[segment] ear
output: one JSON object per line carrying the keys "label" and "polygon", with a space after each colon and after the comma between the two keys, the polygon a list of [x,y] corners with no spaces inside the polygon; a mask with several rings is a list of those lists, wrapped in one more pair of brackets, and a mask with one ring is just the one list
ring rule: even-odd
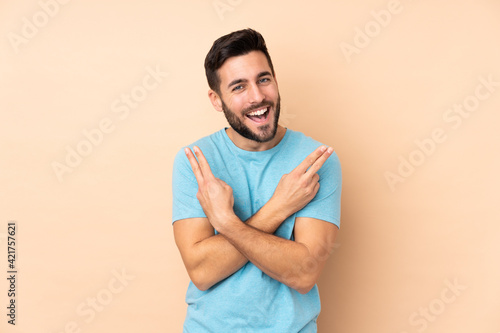
{"label": "ear", "polygon": [[223,111],[222,106],[222,101],[218,94],[213,90],[211,88],[208,92],[208,96],[215,110],[221,112]]}

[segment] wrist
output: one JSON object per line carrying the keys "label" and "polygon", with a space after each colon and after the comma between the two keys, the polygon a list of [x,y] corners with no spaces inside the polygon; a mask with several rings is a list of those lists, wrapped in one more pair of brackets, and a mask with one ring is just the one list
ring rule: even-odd
{"label": "wrist", "polygon": [[285,205],[282,204],[272,197],[262,208],[263,212],[268,218],[275,219],[281,223],[282,222],[289,216],[291,215],[291,213],[289,214],[286,209]]}
{"label": "wrist", "polygon": [[231,227],[235,225],[235,223],[241,222],[239,218],[237,216],[233,211],[228,211],[230,212],[221,212],[209,220],[214,228],[220,233],[223,234],[227,232]]}

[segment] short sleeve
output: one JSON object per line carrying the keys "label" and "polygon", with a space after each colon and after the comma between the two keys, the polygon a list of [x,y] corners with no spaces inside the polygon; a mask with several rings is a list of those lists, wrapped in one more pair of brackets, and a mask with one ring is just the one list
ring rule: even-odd
{"label": "short sleeve", "polygon": [[339,159],[335,152],[334,152],[323,165],[319,171],[318,171],[320,187],[319,191],[310,203],[306,205],[303,209],[297,212],[296,217],[307,217],[319,219],[332,223],[340,227],[341,192],[342,183],[341,168]]}
{"label": "short sleeve", "polygon": [[172,215],[172,223],[182,219],[201,217],[206,217],[206,216],[196,196],[198,191],[198,185],[196,179],[183,148],[176,155],[174,160],[172,180],[172,192],[173,196]]}

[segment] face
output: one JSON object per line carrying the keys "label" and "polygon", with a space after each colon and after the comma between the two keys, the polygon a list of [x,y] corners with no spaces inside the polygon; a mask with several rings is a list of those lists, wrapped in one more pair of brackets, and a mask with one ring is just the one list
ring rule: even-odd
{"label": "face", "polygon": [[232,129],[243,138],[257,142],[267,142],[273,139],[277,133],[280,108],[280,98],[276,81],[273,76],[265,55],[259,51],[253,51],[246,55],[229,58],[218,71],[221,82],[220,107]]}
{"label": "face", "polygon": [[[222,108],[225,116],[230,126],[240,135],[245,138],[258,142],[267,142],[271,140],[275,137],[278,126],[279,115],[280,111],[280,96],[278,96],[277,104],[264,102],[242,111],[241,114],[246,115],[251,115],[255,113],[261,114],[259,113],[265,112],[259,116],[247,116],[254,122],[264,124],[257,127],[257,130],[254,130],[244,122],[244,117],[239,117],[236,112],[234,112],[228,108],[226,104],[222,100]],[[270,112],[271,109],[275,110],[273,119],[268,121]]]}

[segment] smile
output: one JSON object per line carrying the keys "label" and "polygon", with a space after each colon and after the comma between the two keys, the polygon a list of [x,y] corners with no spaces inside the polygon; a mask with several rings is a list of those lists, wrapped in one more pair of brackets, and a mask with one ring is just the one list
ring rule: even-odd
{"label": "smile", "polygon": [[246,117],[247,117],[254,122],[259,123],[264,123],[267,121],[269,114],[269,107],[264,107],[248,113],[247,112]]}

